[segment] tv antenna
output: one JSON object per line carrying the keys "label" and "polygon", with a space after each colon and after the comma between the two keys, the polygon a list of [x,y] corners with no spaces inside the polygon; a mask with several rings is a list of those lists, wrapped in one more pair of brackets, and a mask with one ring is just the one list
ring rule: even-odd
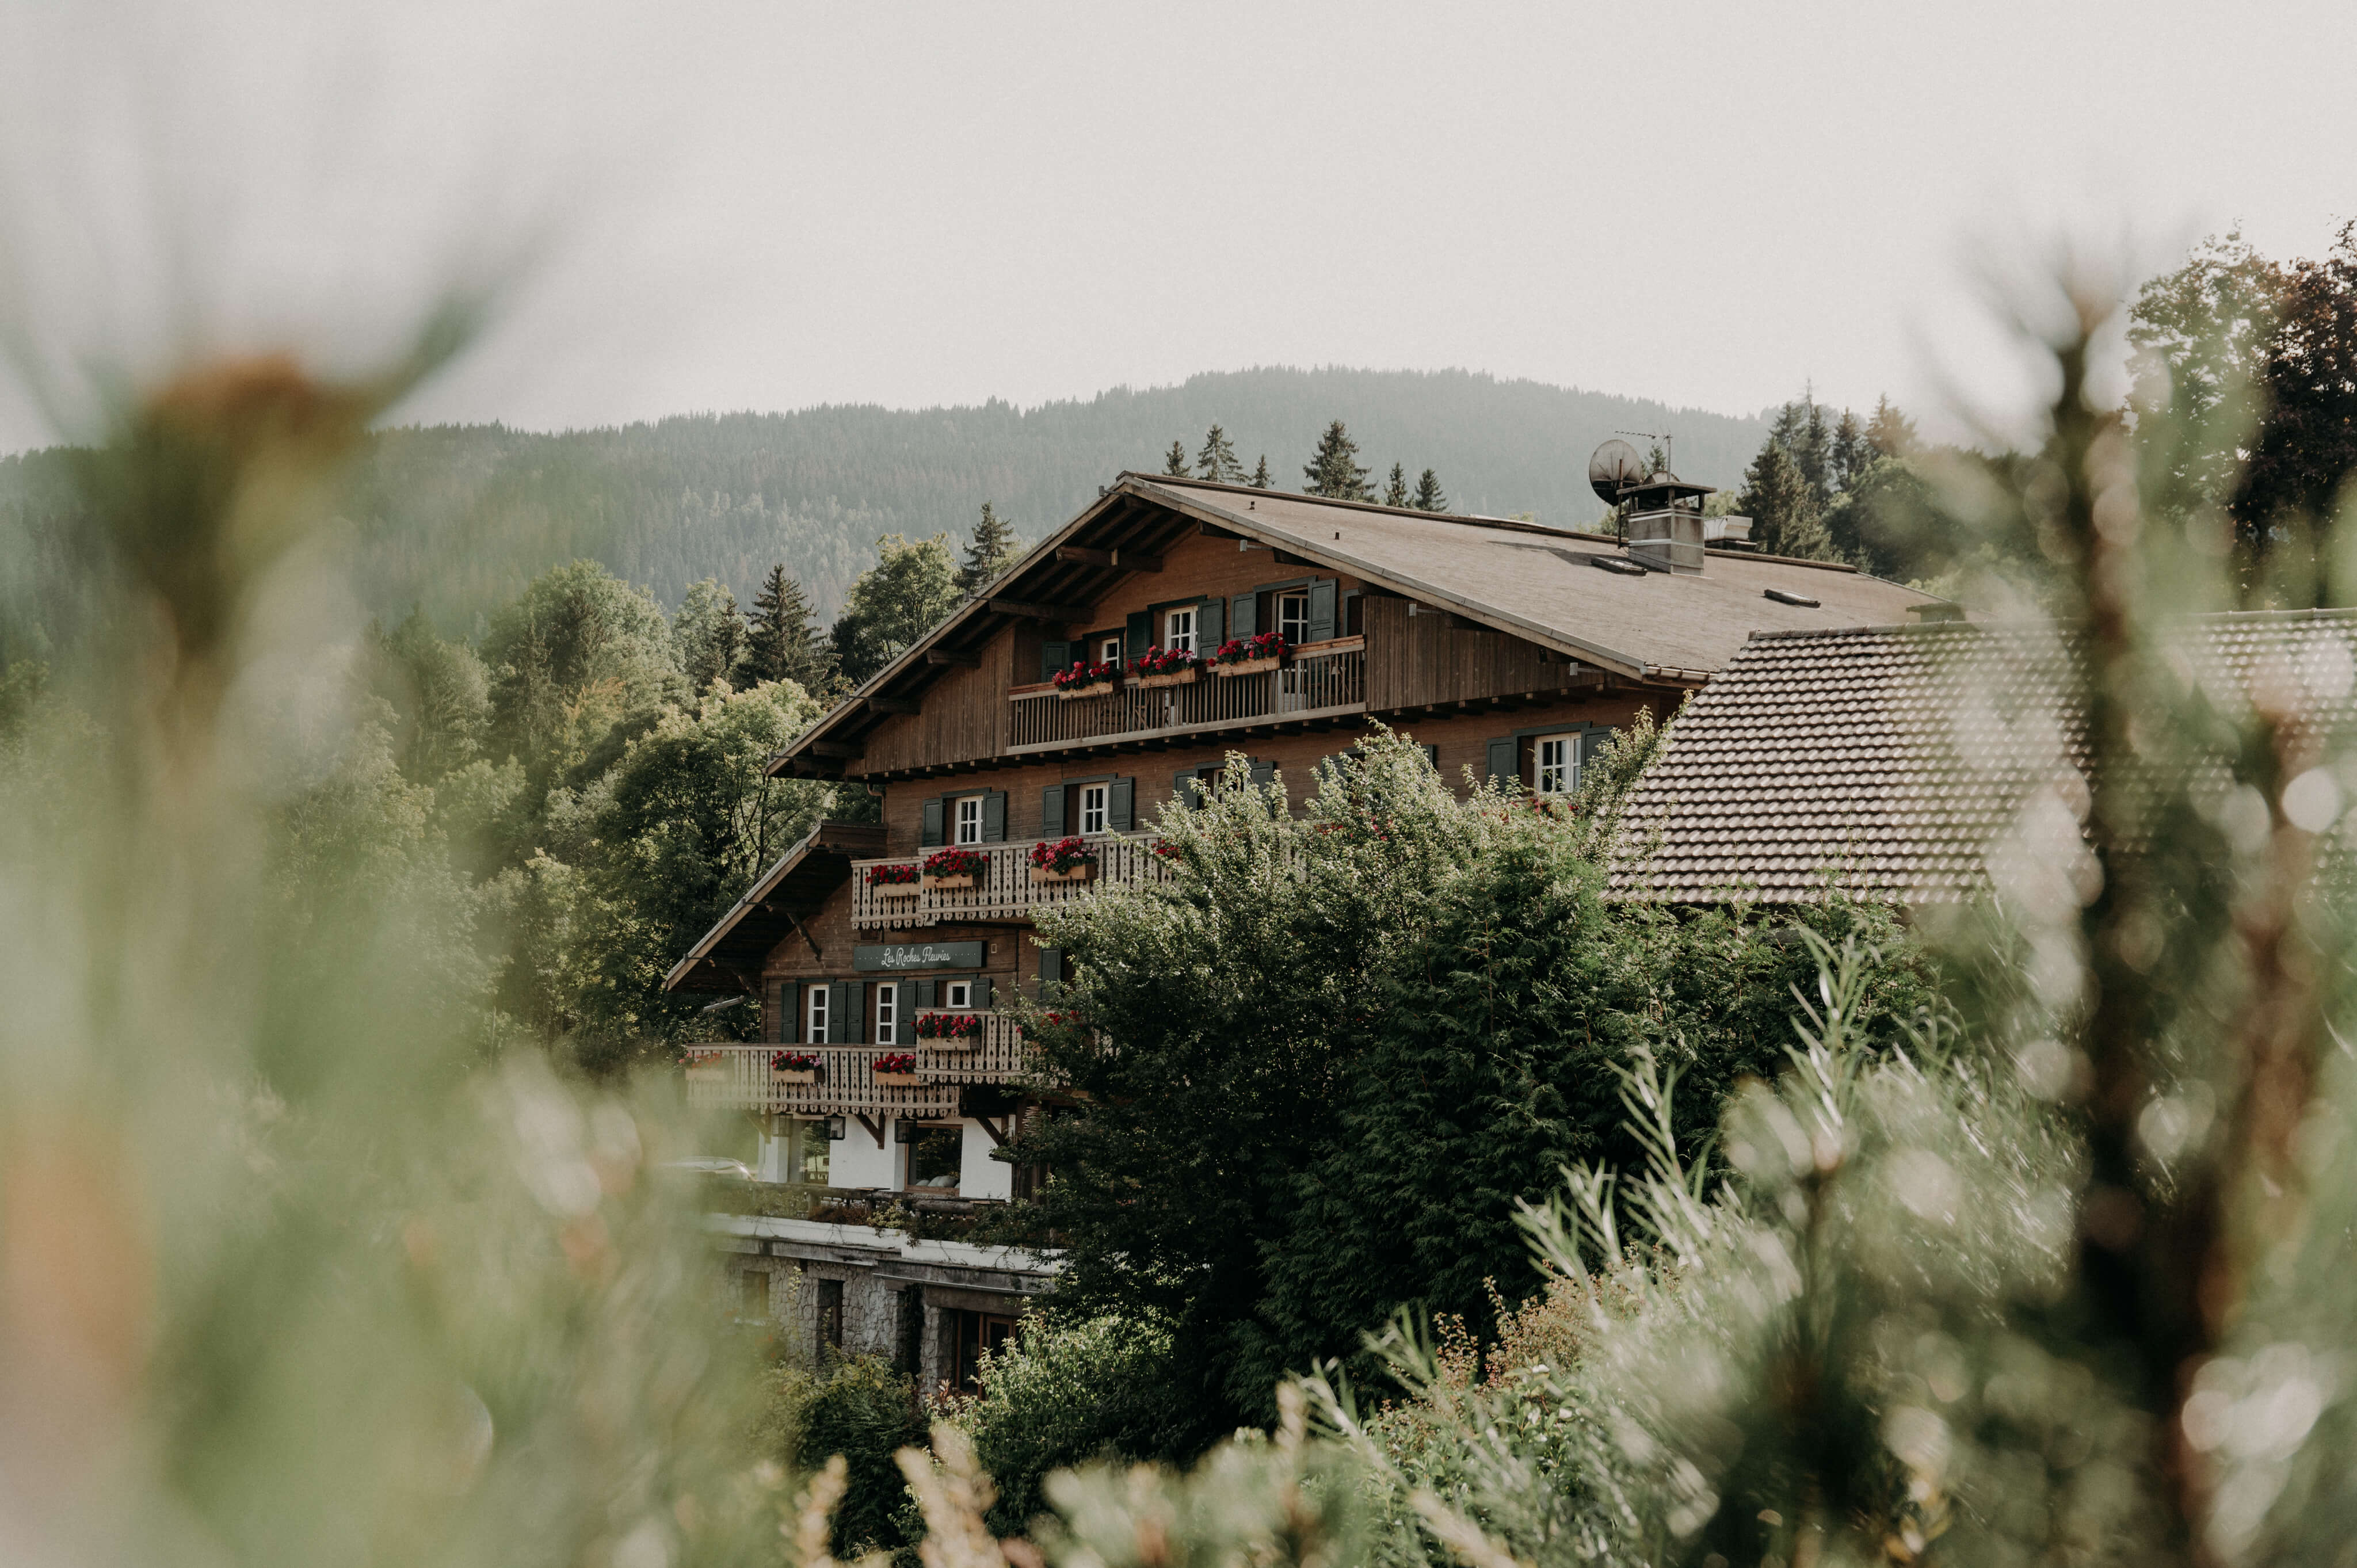
{"label": "tv antenna", "polygon": [[1617,435],[1636,436],[1663,443],[1664,450],[1664,467],[1674,472],[1674,435],[1670,433],[1656,433],[1629,430],[1617,430],[1612,433]]}

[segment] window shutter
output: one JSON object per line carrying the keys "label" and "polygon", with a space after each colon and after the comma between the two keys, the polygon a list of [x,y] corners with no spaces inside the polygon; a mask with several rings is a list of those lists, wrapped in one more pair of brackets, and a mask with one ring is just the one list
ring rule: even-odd
{"label": "window shutter", "polygon": [[800,1004],[800,986],[788,982],[778,988],[779,1026],[777,1037],[781,1044],[799,1044],[802,1036],[802,1010]]}
{"label": "window shutter", "polygon": [[897,1043],[905,1046],[915,1041],[914,1025],[919,1005],[917,983],[912,980],[903,980],[897,983],[895,1018]]}
{"label": "window shutter", "polygon": [[1275,765],[1272,761],[1254,757],[1249,764],[1249,781],[1255,788],[1266,786],[1274,781]]}
{"label": "window shutter", "polygon": [[1172,794],[1174,800],[1191,806],[1200,804],[1203,798],[1202,793],[1191,786],[1200,776],[1195,768],[1178,770],[1172,777]]}
{"label": "window shutter", "polygon": [[1110,781],[1107,791],[1107,823],[1109,831],[1130,832],[1134,823],[1135,778],[1122,777]]}
{"label": "window shutter", "polygon": [[1501,784],[1519,779],[1518,744],[1514,736],[1491,738],[1487,743],[1488,773],[1491,779]]}
{"label": "window shutter", "polygon": [[1152,614],[1141,610],[1128,616],[1125,641],[1126,658],[1134,660],[1142,655],[1155,641]]}
{"label": "window shutter", "polygon": [[1197,607],[1197,650],[1207,654],[1215,650],[1225,639],[1223,627],[1226,600],[1215,597],[1200,602]]}
{"label": "window shutter", "polygon": [[1256,634],[1256,619],[1257,596],[1254,592],[1234,596],[1231,603],[1231,618],[1228,636],[1238,639],[1247,639]]}
{"label": "window shutter", "polygon": [[1603,748],[1616,732],[1608,726],[1587,730],[1580,736],[1578,757],[1583,770]]}
{"label": "window shutter", "polygon": [[1437,746],[1434,744],[1422,744],[1418,748],[1424,754],[1428,765],[1437,771]]}
{"label": "window shutter", "polygon": [[1006,792],[1000,790],[986,791],[983,799],[982,843],[1004,843],[1006,836]]}
{"label": "window shutter", "polygon": [[995,989],[989,976],[976,976],[974,980],[973,996],[976,1011],[993,1011],[995,1000]]}
{"label": "window shutter", "polygon": [[1064,978],[1063,956],[1060,949],[1049,947],[1040,949],[1039,966],[1040,998],[1043,1002],[1049,999],[1049,987],[1061,984]]}
{"label": "window shutter", "polygon": [[920,847],[936,847],[944,843],[944,800],[938,797],[923,800]]}
{"label": "window shutter", "polygon": [[1069,667],[1074,661],[1073,644],[1064,641],[1043,641],[1041,648],[1041,673],[1039,679],[1043,682],[1049,680],[1056,673]]}
{"label": "window shutter", "polygon": [[828,1028],[830,1043],[849,1044],[862,1043],[865,1034],[862,1023],[860,1002],[864,987],[855,982],[829,982]]}
{"label": "window shutter", "polygon": [[1317,641],[1330,639],[1336,635],[1337,580],[1320,578],[1312,580],[1308,587],[1308,622],[1305,640]]}
{"label": "window shutter", "polygon": [[930,1009],[939,1005],[939,982],[937,978],[926,978],[912,982],[916,988],[917,1006],[922,1009]]}
{"label": "window shutter", "polygon": [[1061,838],[1066,833],[1065,820],[1066,789],[1061,785],[1049,785],[1042,789],[1039,832],[1041,839]]}

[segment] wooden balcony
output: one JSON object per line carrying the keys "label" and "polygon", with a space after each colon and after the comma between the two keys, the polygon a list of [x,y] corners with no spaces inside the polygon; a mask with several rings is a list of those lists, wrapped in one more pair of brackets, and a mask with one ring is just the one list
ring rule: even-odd
{"label": "wooden balcony", "polygon": [[[1026,1078],[1028,1053],[1010,1014],[985,1013],[980,1038],[963,1042],[922,1040],[897,1045],[827,1046],[719,1043],[687,1046],[686,1083],[690,1106],[802,1115],[859,1114],[918,1118],[949,1117],[960,1114],[960,1085],[1017,1082]],[[808,1084],[779,1082],[769,1064],[780,1050],[820,1058],[822,1081]],[[914,1051],[918,1086],[877,1084],[873,1059],[894,1051]]]}
{"label": "wooden balcony", "polygon": [[1366,703],[1365,638],[1352,637],[1302,645],[1284,669],[1227,677],[1201,668],[1191,683],[1147,688],[1128,678],[1108,695],[1067,700],[1048,684],[1012,690],[1007,754],[1013,756],[1051,751],[1077,745],[1115,744],[1261,725],[1302,724],[1363,714]]}
{"label": "wooden balcony", "polygon": [[1034,841],[969,846],[985,858],[984,869],[972,888],[928,888],[909,884],[899,885],[903,891],[870,885],[866,874],[872,865],[920,865],[926,850],[909,856],[853,863],[853,923],[856,928],[910,929],[956,921],[1014,922],[1028,920],[1034,908],[1057,906],[1082,898],[1103,885],[1160,879],[1165,870],[1152,851],[1150,837],[1092,837],[1098,858],[1096,874],[1089,881],[1034,883],[1028,856]]}

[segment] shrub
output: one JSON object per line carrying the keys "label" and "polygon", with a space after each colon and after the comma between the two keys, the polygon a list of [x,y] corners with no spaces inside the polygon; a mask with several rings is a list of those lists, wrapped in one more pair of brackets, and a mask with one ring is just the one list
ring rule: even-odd
{"label": "shrub", "polygon": [[791,1469],[816,1470],[835,1454],[846,1461],[848,1488],[833,1520],[832,1552],[845,1561],[872,1550],[893,1550],[911,1543],[900,1517],[910,1502],[894,1456],[899,1448],[924,1444],[925,1431],[911,1380],[879,1357],[835,1357],[816,1371],[796,1361],[781,1360],[771,1369],[770,1392],[755,1433],[758,1448]]}

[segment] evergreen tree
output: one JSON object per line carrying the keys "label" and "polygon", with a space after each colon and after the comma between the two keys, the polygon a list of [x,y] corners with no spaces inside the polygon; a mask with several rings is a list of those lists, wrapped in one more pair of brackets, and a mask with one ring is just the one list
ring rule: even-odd
{"label": "evergreen tree", "polygon": [[1405,508],[1409,503],[1409,495],[1403,466],[1396,461],[1390,471],[1383,499],[1385,505],[1397,508]]}
{"label": "evergreen tree", "polygon": [[1335,499],[1365,500],[1373,499],[1367,481],[1371,470],[1356,463],[1358,449],[1341,420],[1333,420],[1322,436],[1309,464],[1303,470],[1307,482],[1304,493]]}
{"label": "evergreen tree", "polygon": [[1746,472],[1745,487],[1736,503],[1740,511],[1753,519],[1753,540],[1764,553],[1831,560],[1835,554],[1823,521],[1823,511],[1815,489],[1789,450],[1772,434]]}
{"label": "evergreen tree", "polygon": [[1234,484],[1243,481],[1244,474],[1231,440],[1219,424],[1213,424],[1208,431],[1204,445],[1196,460],[1196,471],[1200,478],[1222,483]]}
{"label": "evergreen tree", "polygon": [[1875,411],[1866,428],[1866,438],[1874,449],[1883,456],[1905,459],[1914,455],[1919,444],[1914,422],[1891,404],[1886,396],[1879,399]]}
{"label": "evergreen tree", "polygon": [[983,587],[1005,572],[1018,555],[1017,543],[1012,529],[996,515],[992,503],[985,500],[956,579],[959,590],[969,599],[977,596]]}
{"label": "evergreen tree", "polygon": [[1416,510],[1430,512],[1448,512],[1448,503],[1433,468],[1427,467],[1423,470],[1410,503]]}
{"label": "evergreen tree", "polygon": [[1166,462],[1163,473],[1166,477],[1185,478],[1191,477],[1191,470],[1182,442],[1174,440],[1166,457]]}
{"label": "evergreen tree", "polygon": [[1836,492],[1848,490],[1875,458],[1876,454],[1867,437],[1865,427],[1852,410],[1845,408],[1834,427],[1829,452],[1829,467],[1832,486]]}
{"label": "evergreen tree", "polygon": [[1266,457],[1264,453],[1259,458],[1254,473],[1249,482],[1252,488],[1265,489],[1273,489],[1273,479],[1269,470]]}
{"label": "evergreen tree", "polygon": [[746,650],[747,624],[732,593],[709,576],[691,585],[673,622],[673,633],[681,665],[694,693],[703,693],[716,679],[733,683]]}
{"label": "evergreen tree", "polygon": [[771,569],[749,615],[750,627],[742,669],[748,682],[792,680],[814,693],[829,684],[834,667],[834,652],[818,639],[813,608],[800,584],[779,564]]}

